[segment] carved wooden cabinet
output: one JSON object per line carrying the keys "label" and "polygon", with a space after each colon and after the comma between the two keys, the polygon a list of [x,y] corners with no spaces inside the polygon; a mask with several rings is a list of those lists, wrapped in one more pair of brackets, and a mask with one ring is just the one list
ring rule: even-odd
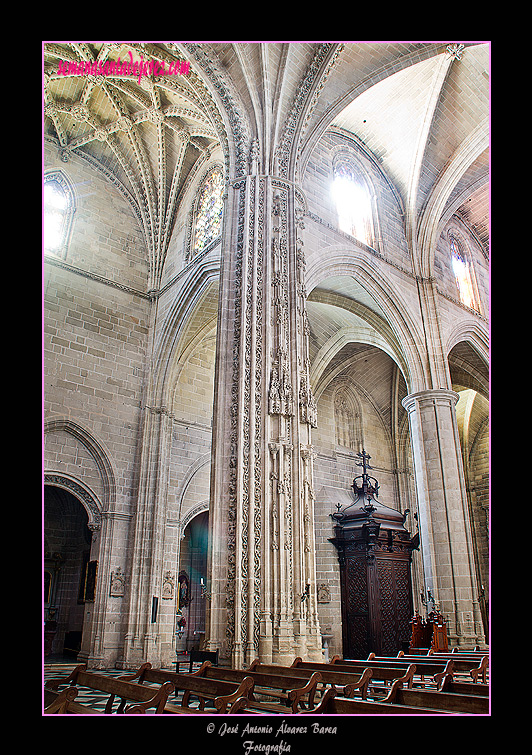
{"label": "carved wooden cabinet", "polygon": [[379,655],[396,655],[410,639],[413,610],[411,576],[411,552],[419,546],[418,534],[412,537],[404,525],[405,515],[378,502],[375,497],[378,487],[366,481],[359,487],[356,483],[356,478],[353,484],[355,494],[350,505],[332,515],[335,522],[334,531],[335,537],[330,539],[337,549],[340,567],[343,637],[343,658],[365,659],[371,651]]}

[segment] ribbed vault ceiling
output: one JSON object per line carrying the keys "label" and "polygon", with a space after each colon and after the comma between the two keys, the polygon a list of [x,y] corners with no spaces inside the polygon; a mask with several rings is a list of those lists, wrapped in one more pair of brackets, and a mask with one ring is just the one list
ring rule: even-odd
{"label": "ribbed vault ceiling", "polygon": [[[260,172],[275,172],[280,153],[287,149],[298,165],[294,178],[303,176],[305,163],[321,135],[330,127],[354,136],[381,166],[404,205],[406,221],[415,237],[427,216],[432,224],[456,212],[473,231],[488,252],[489,192],[488,188],[489,44],[471,43],[450,49],[447,43],[361,43],[268,43],[44,43],[44,137],[56,143],[64,159],[74,152],[101,169],[132,203],[142,224],[150,257],[151,285],[157,287],[180,198],[187,181],[219,145],[233,139],[244,152],[257,140]],[[188,75],[105,76],[58,74],[59,61],[73,62],[162,60],[167,66],[186,60],[191,66]]]}

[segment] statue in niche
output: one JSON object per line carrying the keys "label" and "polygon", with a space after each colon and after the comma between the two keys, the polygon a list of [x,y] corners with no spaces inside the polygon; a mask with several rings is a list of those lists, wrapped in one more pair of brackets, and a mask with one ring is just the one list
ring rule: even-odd
{"label": "statue in niche", "polygon": [[191,602],[189,582],[189,577],[185,571],[181,571],[178,577],[178,608],[184,608],[188,606]]}

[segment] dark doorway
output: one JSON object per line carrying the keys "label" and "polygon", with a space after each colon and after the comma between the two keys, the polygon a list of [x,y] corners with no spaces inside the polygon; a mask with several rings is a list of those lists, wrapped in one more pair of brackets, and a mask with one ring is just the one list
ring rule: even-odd
{"label": "dark doorway", "polygon": [[44,655],[46,660],[75,660],[80,649],[83,630],[85,603],[93,598],[95,564],[90,561],[90,553],[92,534],[88,527],[88,516],[83,506],[77,498],[67,490],[53,486],[44,486],[44,497],[43,539],[44,547]]}
{"label": "dark doorway", "polygon": [[180,598],[178,609],[178,617],[185,620],[184,630],[178,638],[178,650],[188,651],[202,648],[205,635],[207,581],[207,562],[209,515],[207,511],[194,517],[185,529],[184,536],[181,546],[179,569]]}

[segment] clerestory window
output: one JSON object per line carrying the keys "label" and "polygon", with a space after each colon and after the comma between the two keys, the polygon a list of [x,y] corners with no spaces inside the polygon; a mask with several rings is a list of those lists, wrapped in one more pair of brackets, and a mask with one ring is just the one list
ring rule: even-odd
{"label": "clerestory window", "polygon": [[64,257],[69,236],[74,209],[74,204],[72,192],[68,183],[61,173],[46,175],[43,192],[43,242],[45,254],[49,254]]}
{"label": "clerestory window", "polygon": [[478,309],[473,284],[470,268],[463,251],[455,236],[450,236],[450,249],[452,266],[460,299],[461,302],[466,306],[473,309]]}
{"label": "clerestory window", "polygon": [[372,247],[373,241],[373,231],[371,199],[366,184],[360,177],[353,164],[349,160],[344,159],[337,161],[334,167],[334,177],[332,185],[332,194],[338,216],[339,228],[367,245]]}
{"label": "clerestory window", "polygon": [[208,175],[204,181],[199,194],[196,207],[192,251],[192,256],[197,255],[221,234],[223,214],[223,201],[224,189],[223,174],[220,168],[215,167]]}

